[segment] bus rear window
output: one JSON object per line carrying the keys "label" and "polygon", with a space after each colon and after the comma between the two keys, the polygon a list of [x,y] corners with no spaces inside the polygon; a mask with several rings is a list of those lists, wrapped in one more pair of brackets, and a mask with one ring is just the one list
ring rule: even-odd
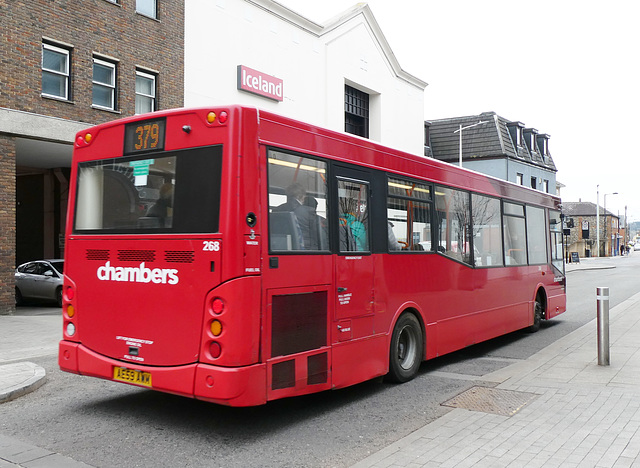
{"label": "bus rear window", "polygon": [[80,163],[78,169],[74,233],[108,233],[117,234],[140,233],[208,233],[218,231],[222,158],[222,146],[212,146],[179,151],[147,154],[143,157],[110,159]]}

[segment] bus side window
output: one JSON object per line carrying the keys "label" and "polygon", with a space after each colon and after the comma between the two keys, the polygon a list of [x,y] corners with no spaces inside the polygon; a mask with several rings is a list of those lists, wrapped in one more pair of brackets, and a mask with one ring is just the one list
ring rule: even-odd
{"label": "bus side window", "polygon": [[308,252],[329,251],[327,213],[326,162],[283,152],[271,149],[268,154],[269,200],[270,211],[269,216],[269,238],[271,251],[301,251]]}
{"label": "bus side window", "polygon": [[442,247],[444,255],[467,264],[471,264],[471,253],[470,249],[471,237],[470,227],[471,223],[470,196],[468,192],[441,186],[435,187],[436,215],[436,229],[438,252]]}
{"label": "bus side window", "polygon": [[503,266],[503,249],[501,219],[501,205],[499,199],[477,194],[472,194],[472,211],[473,233],[474,257],[474,264],[479,267],[498,266]]}
{"label": "bus side window", "polygon": [[368,208],[368,184],[345,180],[339,180],[338,185],[339,197],[340,251],[345,252],[359,251],[360,252],[370,251],[370,242]]}
{"label": "bus side window", "polygon": [[424,252],[432,250],[431,211],[431,187],[424,183],[389,177],[388,182],[387,215],[387,235],[389,251],[400,251]]}

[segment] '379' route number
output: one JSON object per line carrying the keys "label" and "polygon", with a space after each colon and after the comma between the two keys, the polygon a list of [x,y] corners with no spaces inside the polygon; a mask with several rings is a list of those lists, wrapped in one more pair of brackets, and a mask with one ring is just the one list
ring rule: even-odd
{"label": "'379' route number", "polygon": [[203,241],[203,251],[216,251],[216,252],[220,250],[220,242],[218,241]]}

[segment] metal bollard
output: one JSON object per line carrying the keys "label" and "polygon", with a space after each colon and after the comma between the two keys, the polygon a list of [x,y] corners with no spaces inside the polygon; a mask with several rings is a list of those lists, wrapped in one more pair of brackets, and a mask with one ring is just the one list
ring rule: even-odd
{"label": "metal bollard", "polygon": [[597,330],[598,352],[598,365],[603,366],[607,366],[610,364],[609,341],[609,287],[597,287],[596,295],[597,297]]}

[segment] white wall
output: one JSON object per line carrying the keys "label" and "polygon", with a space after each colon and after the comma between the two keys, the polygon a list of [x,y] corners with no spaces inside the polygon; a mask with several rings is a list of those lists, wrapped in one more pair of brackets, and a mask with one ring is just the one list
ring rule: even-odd
{"label": "white wall", "polygon": [[[185,4],[185,107],[207,105],[242,104],[254,106],[338,131],[344,131],[344,85],[348,84],[370,94],[370,139],[420,155],[423,151],[424,83],[400,70],[367,5],[359,5],[323,27],[269,0],[188,0]],[[284,100],[279,102],[237,90],[237,65],[243,65],[283,80]]]}

